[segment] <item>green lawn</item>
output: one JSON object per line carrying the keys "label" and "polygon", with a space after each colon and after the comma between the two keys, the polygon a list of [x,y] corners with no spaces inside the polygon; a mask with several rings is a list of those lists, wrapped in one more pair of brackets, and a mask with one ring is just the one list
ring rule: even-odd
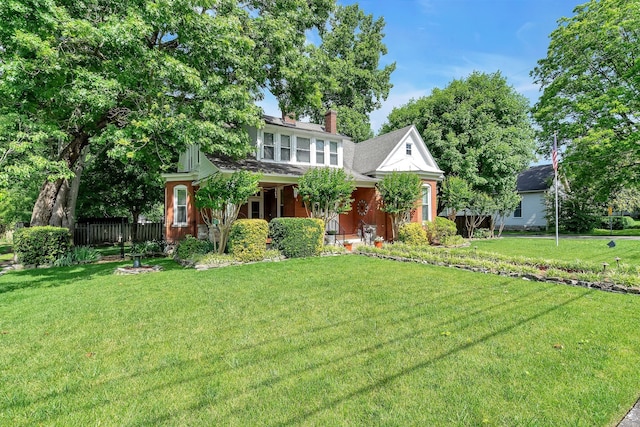
{"label": "green lawn", "polygon": [[506,237],[499,239],[473,240],[468,250],[474,250],[475,246],[480,251],[486,251],[515,256],[523,256],[532,258],[551,259],[570,261],[579,260],[596,263],[606,262],[614,266],[616,257],[620,258],[620,262],[632,265],[640,265],[640,240],[629,240],[612,238],[616,245],[612,249],[607,245],[611,239],[601,239],[589,238],[585,239],[560,237],[558,247],[554,237],[532,238]]}
{"label": "green lawn", "polygon": [[114,263],[16,272],[0,276],[0,425],[327,425],[615,425],[638,398],[637,356],[640,352],[640,297],[534,282],[444,268],[354,256],[340,256],[238,266],[200,272],[178,268],[171,260],[159,260],[168,271],[140,276],[112,276]]}

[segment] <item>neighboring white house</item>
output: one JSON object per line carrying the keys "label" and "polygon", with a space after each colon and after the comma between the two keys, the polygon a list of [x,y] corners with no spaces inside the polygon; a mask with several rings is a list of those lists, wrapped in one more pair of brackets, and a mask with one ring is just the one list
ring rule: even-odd
{"label": "neighboring white house", "polygon": [[551,164],[547,165],[535,166],[524,171],[518,175],[517,182],[517,191],[522,199],[520,203],[513,213],[505,219],[505,230],[539,230],[546,229],[547,225],[545,206],[545,195],[553,185],[554,170]]}

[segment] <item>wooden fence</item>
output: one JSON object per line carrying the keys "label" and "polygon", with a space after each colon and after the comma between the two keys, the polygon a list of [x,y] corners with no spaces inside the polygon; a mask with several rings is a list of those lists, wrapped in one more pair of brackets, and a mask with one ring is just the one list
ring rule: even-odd
{"label": "wooden fence", "polygon": [[[91,245],[119,243],[123,237],[125,242],[133,240],[132,231],[132,224],[126,223],[103,223],[99,224],[84,223],[80,224],[76,224],[74,232],[74,245]],[[137,224],[137,233],[135,241],[164,240],[164,223]]]}

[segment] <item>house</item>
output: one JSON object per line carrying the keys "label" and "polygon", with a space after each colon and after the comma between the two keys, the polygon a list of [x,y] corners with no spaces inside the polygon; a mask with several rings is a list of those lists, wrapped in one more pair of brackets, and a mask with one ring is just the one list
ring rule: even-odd
{"label": "house", "polygon": [[379,209],[375,184],[386,174],[396,171],[409,171],[417,173],[423,181],[423,194],[412,217],[413,221],[430,220],[436,216],[436,185],[443,175],[415,127],[410,126],[355,144],[349,137],[337,133],[337,113],[331,111],[326,114],[324,125],[297,121],[285,115],[281,117],[264,116],[265,127],[248,129],[254,152],[246,159],[236,160],[202,153],[197,146],[192,146],[180,156],[177,172],[164,174],[165,184],[165,233],[167,241],[176,241],[189,234],[205,238],[207,230],[195,206],[194,193],[203,179],[216,172],[228,174],[241,169],[262,173],[260,189],[241,210],[240,217],[271,219],[279,217],[306,217],[307,213],[297,193],[297,181],[308,169],[314,167],[332,167],[341,168],[354,177],[356,188],[352,196],[354,200],[351,211],[341,215],[334,226],[341,233],[355,238],[365,225],[373,227],[377,235],[390,240],[392,236],[391,222],[387,215]]}
{"label": "house", "polygon": [[514,213],[505,218],[505,230],[541,230],[546,229],[547,225],[545,206],[545,195],[553,185],[554,172],[552,164],[547,165],[533,166],[519,174],[517,180],[517,191],[521,198],[520,202]]}

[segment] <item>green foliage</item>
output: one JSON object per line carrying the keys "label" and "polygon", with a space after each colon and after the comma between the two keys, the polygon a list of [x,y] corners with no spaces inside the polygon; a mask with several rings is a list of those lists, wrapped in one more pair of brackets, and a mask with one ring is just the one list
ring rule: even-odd
{"label": "green foliage", "polygon": [[163,253],[165,248],[165,242],[152,240],[151,241],[147,241],[135,243],[131,244],[130,253],[133,254],[153,255]]}
{"label": "green foliage", "polygon": [[453,221],[443,217],[437,217],[432,221],[427,221],[424,225],[428,240],[430,244],[441,243],[449,237],[456,235],[457,231],[456,223]]}
{"label": "green foliage", "polygon": [[147,159],[122,159],[109,157],[104,151],[88,159],[89,165],[85,168],[80,184],[76,211],[79,218],[102,217],[117,217],[130,216],[135,227],[133,240],[138,241],[136,236],[138,220],[140,215],[152,210],[159,203],[163,202],[164,196],[164,182],[160,175],[161,170],[157,162],[152,162]]}
{"label": "green foliage", "polygon": [[13,238],[13,246],[15,254],[17,255],[18,261],[26,265],[52,265],[59,258],[63,256],[69,251],[71,238],[70,231],[66,228],[55,227],[49,226],[31,227],[17,229],[14,233]]}
{"label": "green foliage", "polygon": [[77,264],[82,264],[95,262],[101,259],[101,255],[99,251],[94,248],[87,246],[74,246],[71,250],[64,255],[60,257],[54,262],[54,266],[58,267],[62,267]]}
{"label": "green foliage", "polygon": [[473,238],[476,239],[487,239],[492,237],[491,230],[487,228],[478,228],[474,230]]}
{"label": "green foliage", "polygon": [[[184,0],[165,2],[89,1],[32,3],[28,0],[0,1],[0,184],[43,171],[57,190],[81,169],[84,152],[107,150],[110,156],[170,165],[175,153],[197,143],[204,152],[239,157],[251,151],[246,127],[262,125],[262,109],[255,104],[268,90],[278,99],[283,111],[295,111],[320,101],[318,86],[312,72],[314,60],[307,52],[307,31],[323,27],[336,3],[332,0],[291,1],[232,1],[196,3]],[[43,201],[41,221],[68,208],[65,195],[49,195]],[[52,210],[57,201],[64,209]]]}
{"label": "green foliage", "polygon": [[269,231],[269,226],[266,220],[260,219],[241,219],[234,222],[231,228],[229,237],[228,250],[231,255],[236,259],[243,262],[260,261],[265,258],[266,248],[266,242]]}
{"label": "green foliage", "polygon": [[353,200],[351,196],[356,187],[352,176],[348,175],[342,168],[321,167],[321,168],[310,168],[298,181],[298,194],[302,199],[306,209],[312,218],[320,218],[326,225],[338,215],[350,211]]}
{"label": "green foliage", "polygon": [[457,176],[466,181],[474,192],[479,191],[494,195],[513,190],[518,173],[527,168],[534,156],[535,140],[529,114],[528,100],[514,89],[499,72],[489,74],[474,72],[465,79],[453,80],[445,89],[434,89],[431,95],[411,101],[404,106],[393,110],[382,132],[398,129],[411,124],[415,125],[439,166],[447,176]]}
{"label": "green foliage", "polygon": [[404,224],[399,227],[398,237],[398,241],[399,241],[408,245],[413,245],[420,246],[429,244],[429,240],[427,234],[425,230],[420,223],[413,222]]}
{"label": "green foliage", "polygon": [[453,176],[448,176],[442,181],[441,188],[441,193],[439,196],[439,203],[441,207],[440,212],[444,209],[448,209],[448,218],[454,220],[458,211],[466,209],[472,196],[472,192],[469,183],[458,176],[452,175]]}
{"label": "green foliage", "polygon": [[594,201],[607,204],[617,192],[628,185],[636,187],[640,166],[637,160],[640,155],[640,131],[637,120],[640,110],[640,84],[637,59],[640,55],[638,32],[640,25],[640,0],[589,0],[575,8],[573,16],[559,19],[557,28],[551,33],[546,58],[540,60],[532,73],[535,83],[540,85],[542,94],[533,110],[533,116],[541,129],[538,136],[539,152],[549,155],[555,132],[562,155],[561,173],[568,177],[573,186],[594,188]]}
{"label": "green foliage", "polygon": [[398,234],[399,228],[401,225],[410,221],[411,212],[415,207],[422,194],[422,182],[420,178],[417,174],[409,172],[398,172],[394,171],[390,174],[386,175],[376,184],[381,200],[381,210],[389,214],[392,221],[394,239]]}
{"label": "green foliage", "polygon": [[178,243],[175,250],[174,257],[179,260],[193,260],[194,256],[206,254],[214,250],[213,244],[211,242],[204,240],[200,240],[188,234],[185,238]]}
{"label": "green foliage", "polygon": [[451,235],[445,237],[440,241],[441,245],[445,246],[446,247],[455,247],[464,245],[466,242],[464,238],[462,236],[458,235]]}
{"label": "green foliage", "polygon": [[285,257],[290,258],[316,256],[320,254],[323,248],[324,224],[322,220],[311,218],[275,218],[269,224],[269,236],[273,239],[271,244],[273,248],[281,251]]}
{"label": "green foliage", "polygon": [[[559,196],[559,230],[570,233],[587,233],[600,226],[602,209],[594,200],[593,193],[587,189],[577,190],[573,189]],[[546,216],[550,227],[555,228],[555,202],[553,192],[549,192],[545,201]]]}
{"label": "green foliage", "polygon": [[226,176],[219,172],[208,177],[201,184],[195,195],[196,205],[200,212],[204,221],[210,230],[215,226],[219,232],[219,240],[214,239],[214,248],[216,244],[219,253],[224,253],[232,223],[237,219],[241,206],[247,202],[249,198],[259,190],[258,184],[262,175],[243,170],[233,172],[230,176]]}
{"label": "green foliage", "polygon": [[374,19],[372,15],[368,15],[356,4],[351,5],[338,5],[335,12],[320,30],[321,44],[317,47],[309,46],[310,54],[315,66],[310,75],[315,79],[322,96],[320,104],[311,105],[304,112],[316,122],[321,123],[326,111],[331,108],[336,109],[338,113],[338,132],[351,136],[356,143],[373,137],[368,114],[379,108],[388,95],[391,88],[390,77],[395,68],[395,62],[379,68],[381,57],[387,53],[387,49],[382,41],[384,36],[384,17]]}
{"label": "green foliage", "polygon": [[636,227],[635,226],[635,222],[632,217],[626,216],[603,216],[599,225],[599,228],[605,229],[624,230]]}

